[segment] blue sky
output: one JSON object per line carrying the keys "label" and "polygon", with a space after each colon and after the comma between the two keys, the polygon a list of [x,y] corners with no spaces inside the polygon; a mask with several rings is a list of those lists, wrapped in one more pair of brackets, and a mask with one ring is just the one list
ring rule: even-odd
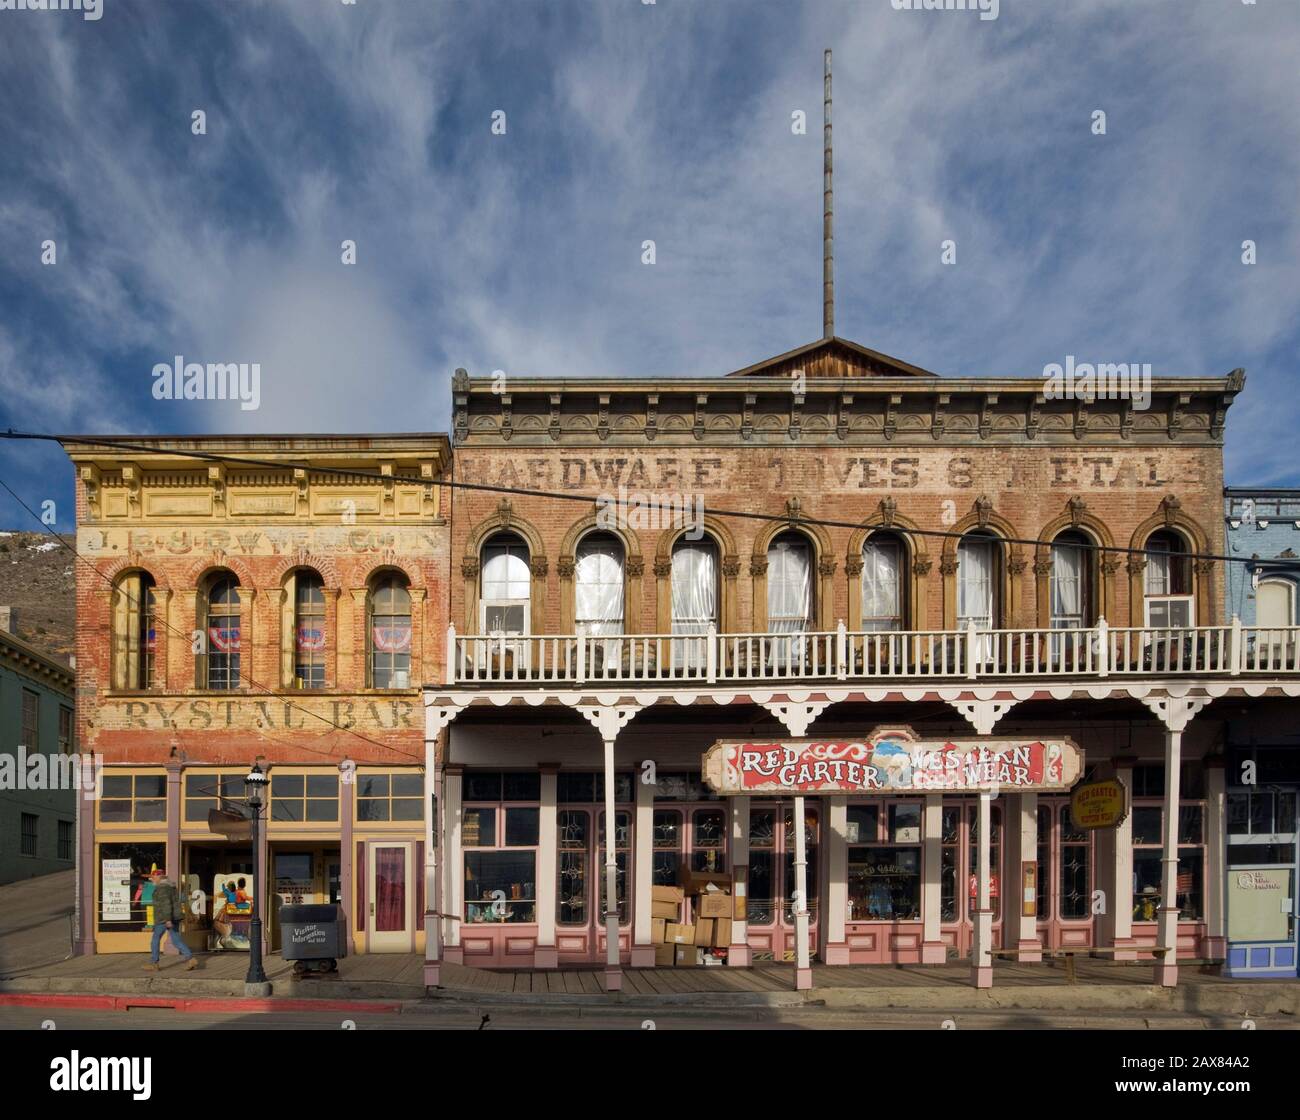
{"label": "blue sky", "polygon": [[[1300,4],[1290,0],[1003,0],[993,22],[969,12],[895,12],[889,0],[656,0],[479,0],[429,4],[418,0],[105,0],[97,22],[73,12],[0,12],[0,428],[50,432],[446,431],[453,369],[526,375],[711,375],[729,371],[820,337],[822,48],[835,49],[837,333],[948,376],[1035,376],[1070,353],[1080,360],[1150,362],[1158,375],[1220,375],[1245,366],[1249,384],[1228,415],[1228,481],[1235,485],[1298,485],[1300,301]],[[154,400],[152,367],[179,354],[187,360],[260,362],[262,406]],[[71,469],[58,447],[1,443],[0,476],[34,506],[55,499],[61,529],[71,529]],[[37,527],[0,492],[0,526]],[[357,264],[340,263],[342,240],[357,242]],[[939,263],[944,239],[957,242],[956,265]],[[1257,242],[1258,264],[1241,264],[1243,240]],[[1107,112],[1107,135],[1092,135],[1093,110]],[[192,135],[193,110],[207,113],[207,135]],[[791,113],[807,112],[807,135],[792,134]],[[45,240],[57,243],[57,264],[40,263]],[[506,135],[491,134],[494,111],[506,112]],[[656,241],[656,264],[641,263],[646,239]]]}

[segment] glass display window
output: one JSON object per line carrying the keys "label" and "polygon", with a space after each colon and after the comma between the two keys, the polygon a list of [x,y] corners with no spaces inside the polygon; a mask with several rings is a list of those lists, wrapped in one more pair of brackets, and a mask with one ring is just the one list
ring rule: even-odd
{"label": "glass display window", "polygon": [[[1133,805],[1133,873],[1132,916],[1134,921],[1156,921],[1161,901],[1164,809],[1160,804]],[[1199,802],[1182,802],[1178,810],[1178,859],[1175,888],[1180,921],[1198,921],[1204,918],[1204,877],[1205,862],[1204,823],[1205,805]]]}
{"label": "glass display window", "polygon": [[98,815],[100,824],[164,823],[166,819],[166,776],[165,772],[137,773],[116,773],[105,771],[102,781],[101,797],[98,803]]}

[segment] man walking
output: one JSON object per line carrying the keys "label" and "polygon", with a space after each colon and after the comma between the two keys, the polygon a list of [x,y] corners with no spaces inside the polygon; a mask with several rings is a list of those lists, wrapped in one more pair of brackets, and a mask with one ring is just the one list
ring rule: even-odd
{"label": "man walking", "polygon": [[156,971],[160,968],[159,956],[162,939],[165,932],[170,935],[171,941],[185,961],[187,971],[198,968],[198,962],[190,949],[179,935],[179,929],[183,914],[178,890],[161,869],[155,869],[151,875],[153,887],[153,926],[151,948],[151,961],[144,966],[147,970]]}

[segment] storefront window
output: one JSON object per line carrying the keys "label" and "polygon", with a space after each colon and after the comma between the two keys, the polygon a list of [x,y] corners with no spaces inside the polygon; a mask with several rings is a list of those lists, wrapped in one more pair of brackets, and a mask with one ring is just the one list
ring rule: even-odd
{"label": "storefront window", "polygon": [[[620,811],[615,814],[614,842],[616,866],[616,895],[619,925],[626,925],[629,919],[627,872],[631,843],[631,813]],[[605,813],[599,815],[600,826],[599,843],[596,855],[596,866],[601,885],[601,896],[604,897],[605,868]]]}
{"label": "storefront window", "polygon": [[133,823],[166,822],[166,774],[137,774],[133,775],[104,775],[99,805],[99,818],[102,823]]}
{"label": "storefront window", "polygon": [[1262,791],[1242,791],[1230,793],[1227,799],[1228,833],[1239,835],[1274,836],[1295,834],[1296,829],[1296,794],[1291,792]]}
{"label": "storefront window", "polygon": [[910,921],[920,919],[921,853],[919,846],[898,847],[890,846],[861,846],[850,848],[848,854],[848,894],[852,921]]}
{"label": "storefront window", "polygon": [[1089,831],[1074,826],[1068,804],[1060,809],[1060,860],[1059,897],[1060,917],[1065,920],[1081,920],[1090,917],[1091,837]]}
{"label": "storefront window", "polygon": [[726,811],[722,809],[703,809],[692,812],[692,840],[691,869],[697,871],[723,871],[725,861]]}
{"label": "storefront window", "polygon": [[[540,775],[536,772],[471,771],[464,774],[465,801],[491,800],[493,804],[465,804],[462,811],[461,834],[465,872],[465,920],[467,924],[508,923],[535,923],[537,895],[536,868],[540,821]],[[584,833],[581,821],[568,811],[557,815],[557,826],[564,825],[557,837],[561,851],[558,869],[560,899],[565,897],[564,869],[575,870],[573,859],[565,860],[565,834]],[[579,863],[573,884],[578,888],[578,907],[585,907],[585,869]],[[529,806],[510,802],[533,801]]]}
{"label": "storefront window", "polygon": [[424,820],[424,777],[419,773],[368,774],[359,772],[356,779],[356,818],[358,822],[418,822]]}
{"label": "storefront window", "polygon": [[952,807],[942,809],[941,840],[941,873],[940,884],[941,922],[956,922],[958,917],[958,899],[957,886],[962,812],[960,808]]}
{"label": "storefront window", "polygon": [[239,812],[245,812],[244,771],[222,772],[205,770],[195,771],[187,770],[184,775],[183,792],[183,821],[188,824],[207,824],[210,811],[220,809]]}
{"label": "storefront window", "polygon": [[847,807],[846,832],[847,844],[872,843],[878,839],[879,819],[879,807],[875,805],[851,805]]}
{"label": "storefront window", "polygon": [[98,885],[96,911],[98,931],[106,933],[140,932],[152,929],[152,902],[153,886],[149,875],[154,868],[165,868],[166,848],[164,843],[114,843],[99,845]]}
{"label": "storefront window", "polygon": [[747,905],[747,920],[754,925],[769,925],[774,921],[776,906],[775,880],[776,812],[774,808],[750,808],[749,899]]}
{"label": "storefront window", "polygon": [[[1161,900],[1163,844],[1162,840],[1163,806],[1134,806],[1133,815],[1133,920],[1138,921],[1156,921]],[[1204,806],[1200,804],[1184,804],[1179,807],[1178,833],[1179,837],[1176,883],[1176,903],[1181,921],[1200,921],[1203,917],[1204,861],[1203,828]]]}
{"label": "storefront window", "polygon": [[339,781],[337,773],[309,774],[285,774],[273,771],[271,778],[271,820],[287,822],[337,822],[339,818]]}
{"label": "storefront window", "polygon": [[719,795],[702,782],[699,772],[688,772],[684,773],[658,773],[654,795],[654,801],[716,801],[720,799]]}
{"label": "storefront window", "polygon": [[465,858],[466,923],[479,924],[494,922],[531,923],[536,921],[535,877],[536,851],[466,851]]}
{"label": "storefront window", "polygon": [[588,884],[589,814],[580,810],[562,810],[557,813],[558,856],[558,903],[557,922],[561,925],[585,925],[589,921]]}
{"label": "storefront window", "polygon": [[677,885],[682,845],[682,813],[674,810],[655,810],[653,816],[653,843],[652,884],[662,886],[673,886]]}

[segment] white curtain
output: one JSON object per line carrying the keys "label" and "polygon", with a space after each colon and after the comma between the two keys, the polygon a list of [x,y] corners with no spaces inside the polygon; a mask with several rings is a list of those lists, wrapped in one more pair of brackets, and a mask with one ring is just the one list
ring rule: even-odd
{"label": "white curtain", "polygon": [[963,629],[972,621],[979,630],[993,629],[995,545],[990,539],[964,538],[958,546],[958,626]]}
{"label": "white curtain", "polygon": [[902,630],[901,592],[901,548],[897,541],[887,539],[874,541],[869,539],[863,549],[862,590],[862,629],[868,631]]}
{"label": "white curtain", "polygon": [[706,632],[710,623],[717,624],[717,575],[716,550],[711,541],[703,540],[698,542],[683,541],[675,547],[672,556],[671,592],[672,600],[672,633],[677,634],[701,634]]}
{"label": "white curtain", "polygon": [[624,619],[624,577],[623,550],[618,542],[608,538],[588,538],[579,545],[575,566],[575,622],[584,625],[587,633],[594,635],[622,635]]}
{"label": "white curtain", "polygon": [[1051,602],[1051,626],[1060,629],[1080,627],[1084,625],[1082,597],[1083,593],[1085,556],[1083,549],[1074,543],[1060,542],[1052,545]]}
{"label": "white curtain", "polygon": [[484,548],[481,577],[481,603],[483,631],[487,633],[524,634],[527,629],[527,608],[530,602],[531,578],[528,548],[521,540],[491,542]]}
{"label": "white curtain", "polygon": [[1168,542],[1163,540],[1152,540],[1147,543],[1147,566],[1145,572],[1145,595],[1168,595],[1172,593],[1171,550]]}
{"label": "white curtain", "polygon": [[768,549],[767,594],[769,631],[777,634],[805,632],[811,628],[812,597],[810,551],[805,541],[776,540]]}

